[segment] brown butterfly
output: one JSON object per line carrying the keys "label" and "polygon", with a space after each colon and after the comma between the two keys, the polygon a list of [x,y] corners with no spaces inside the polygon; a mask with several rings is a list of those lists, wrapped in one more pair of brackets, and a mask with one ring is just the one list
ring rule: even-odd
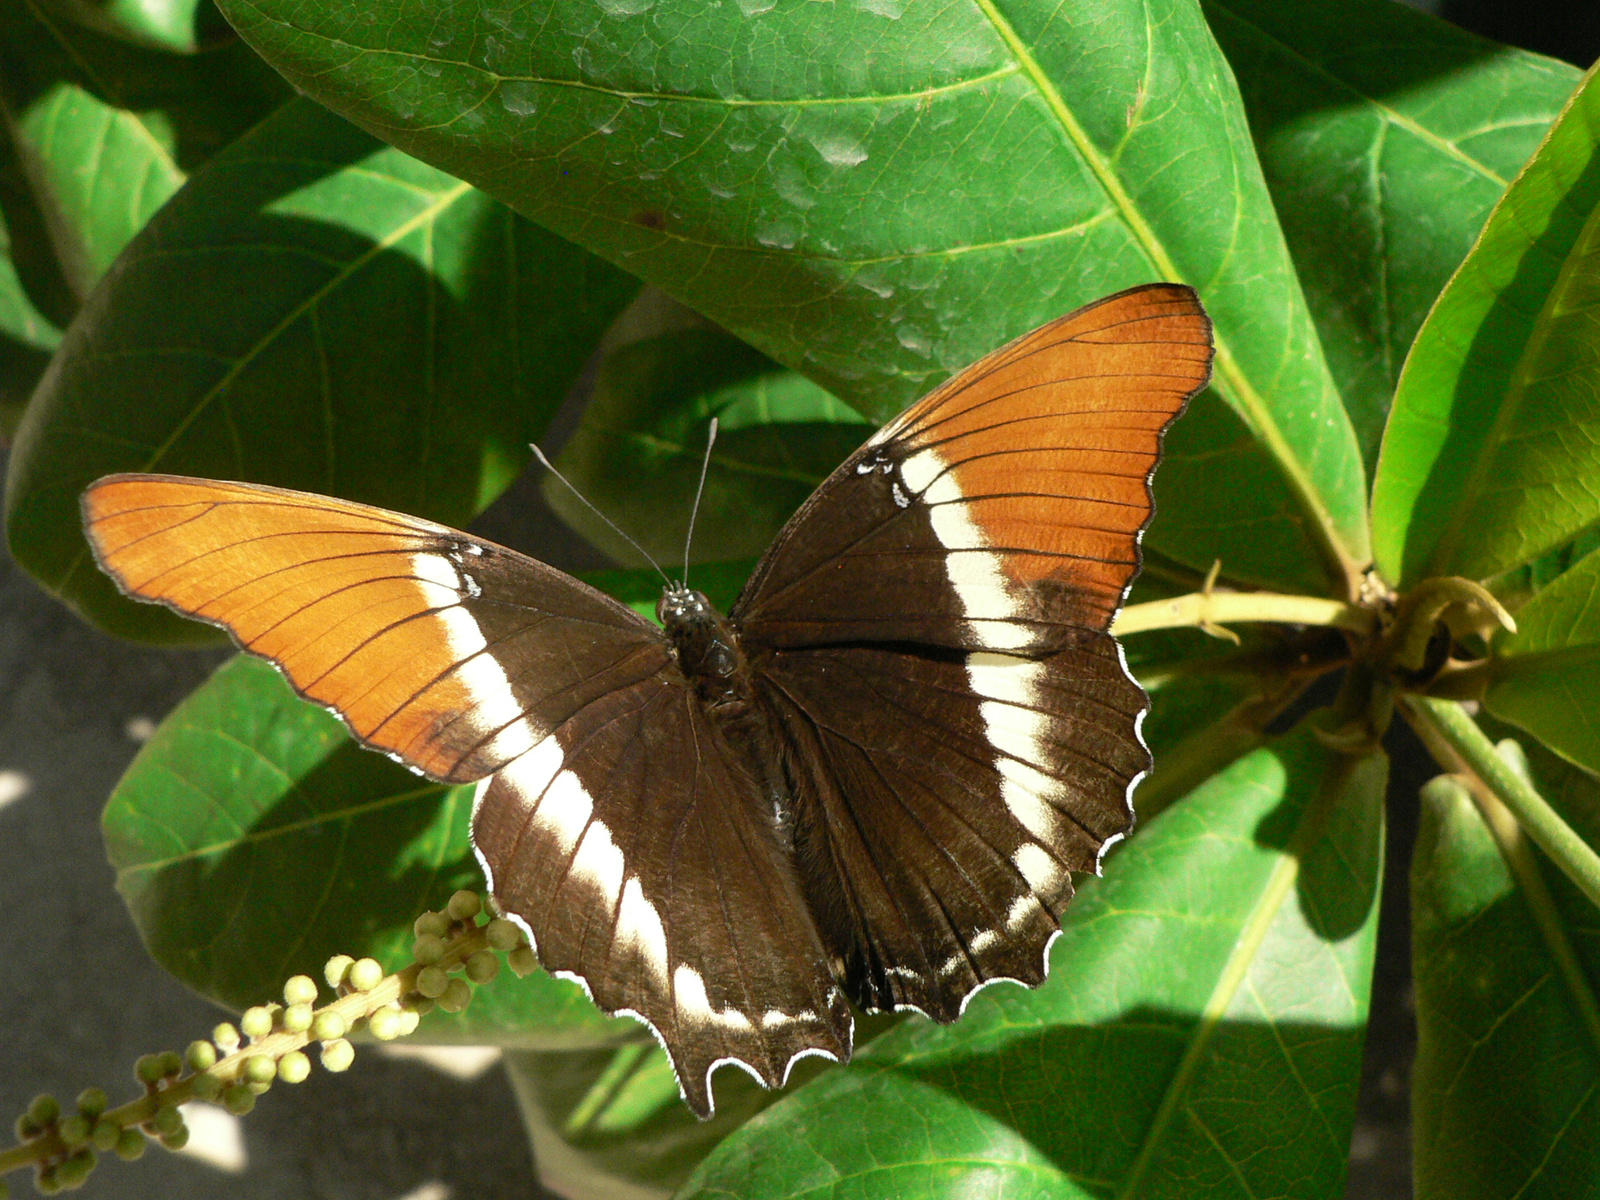
{"label": "brown butterfly", "polygon": [[711,1113],[710,1073],[730,1061],[775,1087],[804,1054],[849,1058],[855,1005],[954,1021],[980,986],[1001,978],[1037,986],[1076,871],[1091,870],[1131,825],[1130,790],[1151,762],[1138,732],[1147,704],[1108,630],[1136,571],[1162,434],[1210,376],[1211,327],[1191,288],[1159,283],[1122,292],[1041,327],[984,358],[891,421],[834,472],[779,533],[726,618],[681,584],[665,590],[658,628],[614,600],[547,565],[461,532],[355,503],[257,485],[154,475],[110,475],[87,489],[83,517],[100,564],[127,594],[227,628],[245,649],[275,662],[301,694],[338,712],[358,739],[438,781],[480,783],[472,834],[496,903],[526,928],[546,968],[582,981],[601,1008],[642,1018],[665,1045],[691,1108]]}

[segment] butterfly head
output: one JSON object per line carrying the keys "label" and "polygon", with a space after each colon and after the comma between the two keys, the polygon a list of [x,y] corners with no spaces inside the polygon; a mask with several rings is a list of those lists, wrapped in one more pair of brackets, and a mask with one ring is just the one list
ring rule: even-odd
{"label": "butterfly head", "polygon": [[676,582],[666,587],[657,607],[657,615],[674,649],[681,669],[695,684],[703,699],[714,705],[736,702],[744,698],[747,671],[734,629],[703,593]]}

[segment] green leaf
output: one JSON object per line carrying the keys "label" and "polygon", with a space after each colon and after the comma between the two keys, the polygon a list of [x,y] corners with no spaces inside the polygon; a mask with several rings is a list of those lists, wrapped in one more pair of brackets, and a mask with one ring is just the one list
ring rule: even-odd
{"label": "green leaf", "polygon": [[[762,1109],[835,1065],[810,1056],[795,1063],[786,1089],[767,1092],[740,1069],[724,1068],[715,1076],[716,1108],[712,1119],[701,1122],[681,1100],[678,1083],[664,1052],[642,1028],[638,1039],[612,1048],[507,1053],[504,1063],[525,1120],[543,1187],[570,1200],[666,1200],[720,1141]],[[858,1018],[854,1045],[859,1049],[902,1021],[902,1016],[879,1014]]]}
{"label": "green leaf", "polygon": [[[601,6],[570,0],[537,11],[477,4],[441,11],[413,0],[301,5],[291,0],[223,0],[224,15],[295,84],[399,146],[487,189],[540,222],[637,273],[878,420],[986,351],[1068,309],[1119,288],[1160,277],[1197,283],[1217,326],[1217,388],[1272,465],[1244,499],[1263,515],[1298,505],[1306,524],[1287,561],[1230,526],[1202,527],[1169,551],[1203,567],[1221,555],[1240,576],[1345,589],[1367,556],[1363,472],[1354,436],[1331,383],[1259,170],[1230,74],[1195,6],[1183,0],[1092,0],[1068,10],[1035,0],[982,0],[967,7],[780,3],[681,7],[643,1]],[[1235,492],[1234,463],[1223,463],[1204,480],[1212,498]]]}
{"label": "green leaf", "polygon": [[1564,63],[1487,41],[1394,0],[1205,0],[1203,8],[1238,80],[1263,168],[1322,343],[1369,464],[1374,460],[1402,361],[1436,296],[1471,246],[1489,213],[1580,79],[1578,70]]}
{"label": "green leaf", "polygon": [[1407,587],[1427,575],[1491,576],[1532,560],[1600,519],[1600,362],[1593,349],[1600,332],[1600,153],[1600,90],[1592,71],[1495,210],[1473,250],[1442,294],[1406,361],[1380,457],[1372,507],[1379,566],[1393,582]]}
{"label": "green leaf", "polygon": [[177,642],[211,633],[158,608],[129,602],[95,569],[79,526],[78,496],[86,485],[105,472],[149,470],[256,481],[333,494],[461,526],[512,480],[603,330],[637,285],[619,272],[529,224],[477,190],[383,145],[306,99],[292,103],[208,164],[141,234],[74,323],[28,412],[13,452],[6,496],[8,532],[17,561],[94,623],[124,635]]}
{"label": "green leaf", "polygon": [[1525,603],[1517,615],[1518,633],[1498,641],[1490,665],[1490,686],[1484,702],[1497,717],[1526,729],[1557,751],[1590,769],[1600,771],[1600,695],[1594,687],[1596,662],[1600,662],[1600,554],[1592,553]]}
{"label": "green leaf", "polygon": [[[326,959],[336,953],[374,956],[390,971],[410,963],[411,923],[424,910],[441,907],[456,888],[482,888],[482,874],[467,842],[473,789],[433,784],[356,745],[335,717],[297,698],[273,667],[248,655],[232,659],[165,719],[114,790],[102,826],[118,887],[153,957],[188,986],[233,1009],[276,998],[288,976],[303,972],[319,979]],[[417,1039],[544,1047],[611,1041],[635,1036],[637,1022],[600,1015],[578,985],[536,972],[522,980],[503,970],[457,1017],[438,1011],[426,1018]]]}
{"label": "green leaf", "polygon": [[[1554,902],[1542,882],[1563,883],[1557,871],[1540,872],[1534,852],[1526,852],[1521,871],[1513,871],[1463,788],[1446,780],[1425,788],[1421,825],[1412,868],[1413,932],[1419,1046],[1413,1072],[1415,1182],[1418,1200],[1487,1200],[1532,1195],[1556,1197],[1590,1195],[1600,1167],[1600,1018],[1594,987],[1600,914],[1558,886]],[[1590,778],[1585,799],[1592,815],[1597,794]],[[1553,921],[1557,943],[1547,933]]]}
{"label": "green leaf", "polygon": [[[694,548],[699,559],[720,560],[754,557],[764,551],[780,527],[821,481],[871,433],[872,426],[821,388],[719,330],[687,329],[635,342],[611,352],[602,364],[590,402],[557,463],[574,487],[663,564],[680,562],[704,454],[709,418],[716,416],[720,425],[695,528]],[[553,476],[544,483],[547,503],[573,527],[619,562],[643,566],[641,556]]]}
{"label": "green leaf", "polygon": [[35,305],[23,284],[13,252],[16,247],[4,216],[4,205],[0,202],[0,430],[7,441],[14,431],[25,404],[61,337],[61,332]]}
{"label": "green leaf", "polygon": [[1064,1197],[1329,1196],[1341,1193],[1359,1067],[1377,918],[1384,761],[1341,758],[1305,730],[1239,761],[1135,835],[1070,907],[1053,953],[1051,981],[1032,993],[1004,984],[982,992],[955,1025],[942,1028],[914,1018],[878,1040],[847,1069],[831,1071],[750,1121],[717,1149],[681,1195],[742,1198],[1007,1195]]}
{"label": "green leaf", "polygon": [[[739,1070],[725,1070],[717,1076],[717,1110],[712,1120],[701,1122],[681,1101],[677,1082],[666,1056],[642,1028],[641,1038],[613,1049],[509,1053],[504,1062],[526,1124],[542,1184],[551,1192],[578,1200],[665,1200],[724,1137],[777,1098]],[[816,1075],[827,1064],[812,1058],[797,1065],[795,1081]]]}
{"label": "green leaf", "polygon": [[183,182],[189,171],[289,97],[285,85],[246,47],[236,44],[212,52],[181,58],[133,47],[61,20],[60,14],[30,2],[8,7],[0,17],[0,89],[5,101],[8,131],[45,221],[44,227],[61,272],[80,302],[130,239]]}
{"label": "green leaf", "polygon": [[64,18],[113,37],[176,53],[190,53],[225,40],[231,32],[209,0],[34,0]]}

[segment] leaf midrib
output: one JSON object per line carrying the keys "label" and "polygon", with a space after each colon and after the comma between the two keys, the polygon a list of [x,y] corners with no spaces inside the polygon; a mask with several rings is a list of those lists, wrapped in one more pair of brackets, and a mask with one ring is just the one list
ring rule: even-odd
{"label": "leaf midrib", "polygon": [[[1429,559],[1429,575],[1453,574],[1451,567],[1466,531],[1468,519],[1476,513],[1480,497],[1492,473],[1500,450],[1507,442],[1507,430],[1520,414],[1531,383],[1540,382],[1530,376],[1549,342],[1557,308],[1571,286],[1573,275],[1589,259],[1600,236],[1600,203],[1595,203],[1566,254],[1558,276],[1542,304],[1510,378],[1489,433],[1480,445],[1470,472],[1459,493],[1459,497]],[[1556,172],[1544,157],[1569,121],[1583,113],[1593,119],[1586,88],[1575,95],[1563,113],[1558,116],[1545,143],[1534,153],[1535,160],[1543,159],[1544,170],[1524,176],[1530,186],[1522,190],[1525,196],[1540,175],[1547,180]],[[1524,254],[1533,252],[1537,238],[1528,234],[1521,219],[1521,207],[1508,192],[1503,216],[1519,233]],[[1591,147],[1588,163],[1600,154],[1600,147]],[[1562,200],[1550,209],[1551,213],[1566,203],[1567,193],[1563,191]],[[1508,563],[1496,569],[1507,570],[1516,563]],[[1473,247],[1474,257],[1482,245]],[[1573,173],[1579,175],[1586,165]]]}
{"label": "leaf midrib", "polygon": [[[1292,491],[1312,518],[1319,544],[1334,580],[1346,584],[1355,579],[1357,562],[1345,545],[1332,516],[1297,455],[1291,450],[1276,420],[1235,357],[1227,338],[1213,325],[1214,371],[1224,382],[1258,438],[1279,465]],[[1105,159],[1072,114],[1059,90],[993,0],[972,0],[1000,35],[1084,162],[1089,166],[1120,218],[1155,269],[1167,279],[1183,281],[1184,277]]]}

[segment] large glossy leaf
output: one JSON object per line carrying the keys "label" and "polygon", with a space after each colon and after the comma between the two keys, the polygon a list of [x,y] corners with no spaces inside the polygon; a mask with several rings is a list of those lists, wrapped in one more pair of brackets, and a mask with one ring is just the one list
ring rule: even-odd
{"label": "large glossy leaf", "polygon": [[[210,53],[181,58],[133,47],[66,21],[58,8],[20,2],[0,12],[0,91],[5,101],[9,135],[45,220],[44,228],[62,272],[80,300],[125,245],[200,162],[287,99],[291,93],[248,48],[235,44]],[[145,5],[153,16],[160,4]]]}
{"label": "large glossy leaf", "polygon": [[[1233,410],[1232,429],[1208,429],[1191,460],[1204,493],[1230,511],[1207,523],[1203,502],[1173,551],[1204,567],[1220,555],[1240,576],[1343,589],[1367,555],[1360,456],[1322,358],[1256,162],[1229,71],[1194,6],[1185,0],[1094,0],[1066,9],[1036,0],[985,0],[965,6],[812,5],[793,0],[730,5],[562,0],[531,10],[475,1],[445,10],[414,0],[302,5],[292,0],[223,0],[224,15],[297,85],[401,147],[481,186],[559,232],[628,267],[878,420],[1004,340],[1103,293],[1157,277],[1196,283],[1218,325],[1218,390]],[[1304,518],[1287,547],[1238,534],[1238,509],[1266,518],[1294,506]],[[1247,488],[1238,486],[1239,461],[1266,451]],[[1173,435],[1178,457],[1205,424],[1194,420]],[[1242,440],[1248,453],[1217,455]]]}
{"label": "large glossy leaf", "polygon": [[1136,835],[1069,909],[1047,984],[1033,993],[1003,983],[980,993],[957,1024],[943,1029],[916,1018],[880,1038],[847,1069],[831,1071],[757,1117],[719,1147],[682,1195],[738,1198],[1016,1195],[1034,1197],[1318,1197],[1340,1194],[1358,1074],[1377,914],[1384,765],[1381,758],[1343,759],[1306,731],[1242,759]]}
{"label": "large glossy leaf", "polygon": [[1590,769],[1600,772],[1600,693],[1595,688],[1596,664],[1600,662],[1600,554],[1591,553],[1527,602],[1517,614],[1518,633],[1498,641],[1491,665],[1491,683],[1484,702],[1494,715],[1527,729],[1556,750]]}
{"label": "large glossy leaf", "polygon": [[1380,458],[1372,504],[1378,563],[1390,579],[1405,586],[1431,573],[1487,577],[1532,560],[1600,519],[1600,359],[1595,352],[1600,324],[1600,91],[1592,71],[1493,213],[1473,250],[1439,299],[1406,361]]}
{"label": "large glossy leaf", "polygon": [[[335,717],[297,698],[273,667],[246,655],[231,660],[165,719],[112,793],[102,822],[117,884],[154,958],[194,989],[234,1009],[275,998],[289,974],[321,975],[321,966],[333,953],[372,954],[392,970],[410,962],[411,923],[424,909],[440,907],[458,887],[482,888],[482,874],[467,842],[473,788],[435,785],[354,744]],[[603,1017],[576,984],[537,973],[521,980],[505,970],[458,1017],[438,1012],[425,1019],[418,1039],[548,1047],[634,1037],[638,1023]]]}
{"label": "large glossy leaf", "polygon": [[1322,342],[1369,463],[1375,458],[1389,404],[1406,352],[1437,294],[1467,252],[1493,206],[1577,84],[1580,72],[1567,64],[1487,41],[1394,0],[1205,0],[1204,10],[1237,78],[1268,182]]}
{"label": "large glossy leaf", "polygon": [[[1600,1171],[1600,1009],[1596,992],[1600,915],[1529,849],[1520,874],[1512,871],[1464,789],[1446,784],[1425,788],[1422,821],[1412,869],[1414,953],[1419,1041],[1413,1076],[1415,1191],[1420,1200],[1508,1200],[1512,1197],[1592,1197]],[[1588,836],[1600,833],[1593,818],[1598,794],[1593,780],[1585,777],[1569,813],[1588,808]],[[1558,779],[1543,773],[1536,779],[1549,796]],[[1556,760],[1556,771],[1580,774]]]}
{"label": "large glossy leaf", "polygon": [[[826,476],[866,438],[873,426],[818,386],[720,330],[690,329],[633,342],[610,353],[603,363],[581,422],[563,449],[558,464],[570,483],[661,563],[677,563],[681,557],[705,451],[709,419],[715,415],[720,427],[708,468],[695,531],[695,556],[711,561],[753,557],[763,552],[782,524]],[[546,500],[573,526],[619,561],[644,566],[636,551],[575,498],[571,489],[552,478],[545,485]]]}
{"label": "large glossy leaf", "polygon": [[96,477],[115,470],[148,470],[250,480],[335,494],[462,526],[513,478],[605,326],[633,292],[636,282],[515,215],[474,188],[381,144],[309,100],[296,100],[206,166],[138,238],[71,327],[23,422],[7,482],[8,535],[17,560],[93,622],[128,636],[181,640],[205,628],[124,599],[95,568],[79,526],[78,493]]}

